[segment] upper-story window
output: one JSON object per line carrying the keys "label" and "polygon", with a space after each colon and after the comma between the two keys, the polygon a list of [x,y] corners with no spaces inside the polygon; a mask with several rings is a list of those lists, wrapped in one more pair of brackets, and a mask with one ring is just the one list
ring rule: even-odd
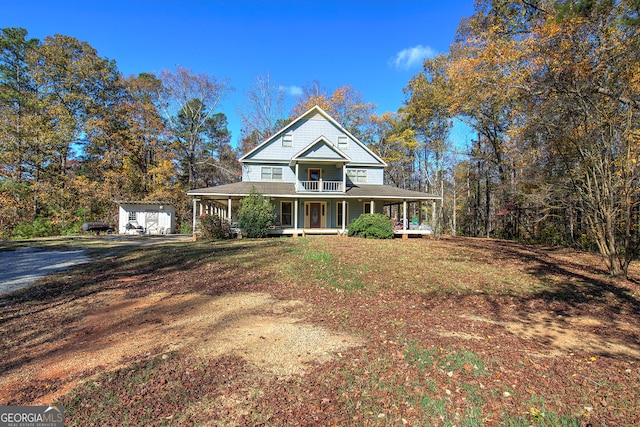
{"label": "upper-story window", "polygon": [[348,140],[346,136],[338,136],[338,142],[337,147],[342,150],[343,149],[347,149],[348,147]]}
{"label": "upper-story window", "polygon": [[285,147],[292,147],[293,143],[293,134],[291,133],[286,133],[282,138],[282,146]]}
{"label": "upper-story window", "polygon": [[355,183],[357,182],[362,183],[366,183],[367,181],[367,170],[365,169],[348,169],[347,171],[347,175],[351,182]]}
{"label": "upper-story window", "polygon": [[261,178],[263,181],[268,180],[282,180],[282,167],[262,167],[261,170]]}

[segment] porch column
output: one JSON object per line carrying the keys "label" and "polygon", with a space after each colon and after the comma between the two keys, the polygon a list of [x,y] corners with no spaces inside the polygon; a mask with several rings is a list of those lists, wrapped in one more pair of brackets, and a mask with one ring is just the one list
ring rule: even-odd
{"label": "porch column", "polygon": [[405,199],[403,202],[403,230],[406,230],[407,228],[407,202]]}
{"label": "porch column", "polygon": [[371,212],[369,213],[374,214],[375,212],[375,206],[373,198],[371,201],[370,208],[371,206]]}
{"label": "porch column", "polygon": [[231,197],[228,198],[227,212],[228,218],[226,219],[230,222],[232,222],[232,201]]}
{"label": "porch column", "polygon": [[196,231],[196,227],[197,211],[197,207],[198,199],[194,197],[193,201],[192,220],[192,233],[195,237]]}
{"label": "porch column", "polygon": [[[297,232],[298,226],[298,211],[299,199],[296,198],[294,204],[294,228]],[[297,165],[296,163],[296,167],[297,169]]]}
{"label": "porch column", "polygon": [[435,230],[437,222],[436,207],[436,200],[432,201],[432,224],[433,230]]}
{"label": "porch column", "polygon": [[342,232],[344,233],[346,225],[346,200],[343,199],[342,204]]}
{"label": "porch column", "polygon": [[295,167],[295,177],[296,175],[295,190],[298,191],[299,191],[299,164],[300,163],[296,162]]}
{"label": "porch column", "polygon": [[343,164],[343,170],[342,187],[342,191],[345,192],[346,192],[346,175],[347,177],[346,170],[346,164]]}

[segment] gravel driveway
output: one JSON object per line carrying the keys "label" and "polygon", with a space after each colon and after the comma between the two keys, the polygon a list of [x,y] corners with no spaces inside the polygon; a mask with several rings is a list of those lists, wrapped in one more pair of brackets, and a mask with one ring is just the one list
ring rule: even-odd
{"label": "gravel driveway", "polygon": [[[89,257],[86,249],[73,249],[63,251],[32,247],[26,247],[11,251],[0,251],[0,295],[6,294],[31,285],[38,279],[60,270],[64,270],[89,261]],[[186,242],[191,240],[191,235],[174,235],[146,237],[142,236],[108,235],[92,240],[105,242],[112,246],[145,246],[179,242]]]}
{"label": "gravel driveway", "polygon": [[37,279],[45,276],[57,271],[67,269],[73,266],[87,262],[90,259],[85,249],[76,249],[65,251],[47,250],[36,248],[27,247],[18,249],[14,251],[6,251],[0,252],[0,295],[6,294],[33,284]]}

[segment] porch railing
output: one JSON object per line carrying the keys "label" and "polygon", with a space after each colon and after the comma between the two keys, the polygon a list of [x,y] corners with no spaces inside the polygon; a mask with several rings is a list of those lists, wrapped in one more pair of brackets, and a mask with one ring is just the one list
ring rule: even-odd
{"label": "porch railing", "polygon": [[344,192],[343,183],[342,181],[327,181],[320,180],[316,181],[298,181],[298,191],[307,192]]}

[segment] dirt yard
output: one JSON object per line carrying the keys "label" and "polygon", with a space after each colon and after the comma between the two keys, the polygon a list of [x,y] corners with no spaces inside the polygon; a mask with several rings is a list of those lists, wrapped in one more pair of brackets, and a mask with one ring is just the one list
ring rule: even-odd
{"label": "dirt yard", "polygon": [[91,249],[95,262],[76,270],[58,272],[30,288],[0,299],[1,330],[0,405],[63,403],[69,425],[591,425],[638,425],[640,421],[640,297],[638,269],[633,265],[631,282],[606,277],[596,256],[567,250],[480,239],[365,241],[356,238],[317,238],[216,242],[181,242],[141,249]]}

